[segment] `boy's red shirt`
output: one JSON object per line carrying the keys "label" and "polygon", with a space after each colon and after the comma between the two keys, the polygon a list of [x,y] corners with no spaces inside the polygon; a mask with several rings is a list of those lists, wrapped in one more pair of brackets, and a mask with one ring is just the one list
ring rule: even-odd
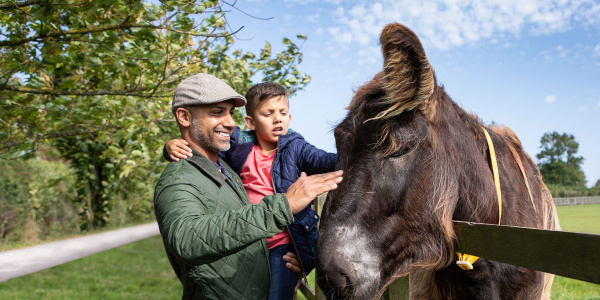
{"label": "boy's red shirt", "polygon": [[[271,169],[275,153],[275,152],[269,155],[262,154],[258,145],[254,145],[247,158],[241,172],[240,177],[247,193],[252,204],[259,204],[265,195],[275,195],[273,181],[271,175]],[[292,243],[290,235],[286,227],[283,231],[270,238],[266,238],[269,250],[279,245]]]}

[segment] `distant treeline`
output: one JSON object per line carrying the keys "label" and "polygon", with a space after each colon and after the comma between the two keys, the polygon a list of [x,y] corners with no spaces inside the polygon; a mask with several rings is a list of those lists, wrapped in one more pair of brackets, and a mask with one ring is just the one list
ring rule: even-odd
{"label": "distant treeline", "polygon": [[[52,240],[75,235],[81,232],[79,213],[83,212],[78,201],[74,201],[77,195],[74,189],[75,183],[75,174],[65,161],[25,160],[18,159],[12,160],[0,159],[0,213],[0,250],[28,244],[33,244],[42,241]],[[155,219],[153,214],[149,213],[144,216],[129,213],[133,206],[116,195],[118,199],[114,199],[114,210],[111,215],[109,227],[115,228],[147,221]],[[144,200],[151,202],[151,198]]]}
{"label": "distant treeline", "polygon": [[600,185],[597,185],[591,188],[587,188],[584,186],[563,186],[559,185],[547,184],[547,186],[551,193],[554,199],[555,198],[577,197],[600,196]]}

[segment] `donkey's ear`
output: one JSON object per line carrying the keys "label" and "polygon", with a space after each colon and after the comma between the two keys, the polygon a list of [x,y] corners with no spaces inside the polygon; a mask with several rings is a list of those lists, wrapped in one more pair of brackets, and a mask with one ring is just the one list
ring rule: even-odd
{"label": "donkey's ear", "polygon": [[435,76],[426,56],[423,48],[418,38],[414,32],[408,28],[398,23],[394,23],[386,26],[383,30],[380,39],[384,60],[384,88],[387,95],[384,103],[390,107],[378,115],[379,118],[396,116],[407,110],[422,109],[426,108],[435,88]]}

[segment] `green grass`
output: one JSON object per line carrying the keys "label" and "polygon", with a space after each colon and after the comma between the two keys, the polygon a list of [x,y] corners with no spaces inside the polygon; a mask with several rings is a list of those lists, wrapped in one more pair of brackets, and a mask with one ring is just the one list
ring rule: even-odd
{"label": "green grass", "polygon": [[[164,252],[160,236],[147,239],[26,276],[0,283],[0,299],[160,299],[179,299],[181,295],[181,286],[174,274]],[[600,233],[600,205],[586,205],[582,206],[558,206],[559,217],[563,230],[581,232]],[[556,276],[552,291],[552,300],[600,300],[600,285],[593,284],[567,278]],[[309,277],[310,282],[314,284],[314,271]],[[305,299],[300,294],[298,299]]]}
{"label": "green grass", "polygon": [[557,211],[559,215],[559,219],[562,230],[568,231],[594,233],[600,234],[600,204],[596,204],[592,205],[584,205],[562,206],[558,206]]}
{"label": "green grass", "polygon": [[13,279],[0,283],[0,299],[54,299],[58,300],[77,299],[180,299],[182,288],[171,267],[165,254],[161,238],[157,236],[140,241],[48,269],[29,275]]}
{"label": "green grass", "polygon": [[[567,231],[593,233],[600,234],[600,205],[579,205],[575,206],[558,206],[557,210],[559,217],[560,224],[563,230]],[[600,285],[585,282],[560,276],[556,276],[552,288],[552,300],[600,300]]]}

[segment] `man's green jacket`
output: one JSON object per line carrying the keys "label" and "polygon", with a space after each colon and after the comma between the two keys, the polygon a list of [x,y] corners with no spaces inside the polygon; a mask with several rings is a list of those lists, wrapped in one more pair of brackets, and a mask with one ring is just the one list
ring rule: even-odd
{"label": "man's green jacket", "polygon": [[251,205],[239,177],[224,162],[220,161],[233,181],[228,180],[211,161],[194,149],[193,156],[185,160],[170,163],[162,174],[155,188],[154,202],[156,216],[169,261],[183,286],[183,299],[266,299],[269,285],[268,249],[264,239],[280,232],[293,221],[293,216],[284,194],[268,195],[257,205]]}

